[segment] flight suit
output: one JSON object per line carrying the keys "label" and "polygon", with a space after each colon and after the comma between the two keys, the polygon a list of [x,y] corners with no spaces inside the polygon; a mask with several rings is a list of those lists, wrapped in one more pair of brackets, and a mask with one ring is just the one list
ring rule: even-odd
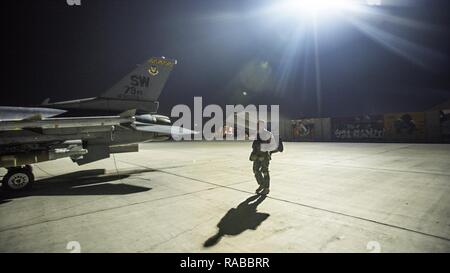
{"label": "flight suit", "polygon": [[250,160],[253,161],[253,171],[258,184],[265,188],[269,188],[270,186],[269,163],[270,165],[271,156],[269,151],[261,151],[261,144],[264,143],[259,137],[254,141],[252,146],[253,150],[250,156]]}

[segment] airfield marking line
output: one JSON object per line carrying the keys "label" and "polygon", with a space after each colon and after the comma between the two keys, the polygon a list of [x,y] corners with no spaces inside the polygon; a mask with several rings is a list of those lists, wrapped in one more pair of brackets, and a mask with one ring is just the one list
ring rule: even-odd
{"label": "airfield marking line", "polygon": [[433,172],[422,171],[406,170],[400,170],[383,168],[379,168],[360,166],[355,166],[338,164],[328,163],[307,164],[303,163],[297,164],[281,162],[277,162],[277,164],[281,164],[295,166],[308,166],[306,167],[314,166],[318,166],[316,165],[323,166],[332,167],[345,168],[362,169],[366,169],[374,171],[387,172],[394,172],[409,173],[424,174],[442,176],[450,176],[450,174]]}
{"label": "airfield marking line", "polygon": [[[2,229],[0,231],[1,232],[18,228],[26,227],[43,223],[49,222],[58,221],[58,219],[52,219],[40,222],[27,224],[20,224],[22,223],[31,221],[36,219],[50,216],[50,215],[71,209],[89,204],[95,203],[101,200],[108,198],[110,196],[103,196],[105,197],[100,197],[90,201],[86,202],[87,201],[82,201],[79,203],[72,206],[60,209],[49,213],[45,213],[42,215],[26,219],[20,223],[17,223],[10,225],[8,225]],[[188,166],[188,164],[183,165],[177,165],[165,167],[161,168],[160,170],[168,169],[177,168]],[[39,167],[37,167],[50,176],[44,176],[43,179],[46,179],[50,177],[55,176],[42,169]],[[133,178],[147,181],[151,180],[138,176]],[[81,216],[82,214],[78,215],[74,215],[61,218],[61,220],[72,217]],[[132,166],[136,167],[136,165],[127,162],[121,161],[122,163],[126,163]],[[250,180],[245,181],[232,184],[230,185],[249,182]],[[178,195],[174,196],[169,196],[165,198],[179,197]],[[126,171],[120,171],[119,174],[126,173]],[[109,182],[101,182],[100,184],[106,184]],[[119,183],[124,183],[121,179]],[[208,188],[206,190],[210,190],[213,188]],[[151,169],[156,171],[159,169]],[[150,202],[154,200],[146,200]],[[112,210],[117,207],[113,207]],[[98,210],[99,212],[104,210]],[[158,200],[165,199],[162,198]],[[133,203],[129,205],[134,205]]]}
{"label": "airfield marking line", "polygon": [[56,222],[61,220],[83,216],[97,213],[102,212],[123,208],[131,206],[140,205],[146,203],[150,203],[155,201],[159,201],[173,198],[185,196],[198,193],[200,192],[212,190],[217,188],[218,187],[214,187],[212,188],[208,188],[191,192],[168,196],[154,199],[141,201],[123,205],[107,208],[83,213],[61,217],[56,219],[49,219],[44,221],[22,225],[0,229],[0,233],[11,230],[19,229],[32,226],[48,223],[52,222]]}
{"label": "airfield marking line", "polygon": [[217,216],[215,216],[215,215],[213,216],[208,218],[207,220],[195,225],[192,227],[187,229],[180,232],[161,242],[154,244],[148,248],[142,251],[140,251],[141,253],[145,253],[157,247],[167,243],[174,239],[175,239],[184,234],[192,231],[198,227],[207,223]]}
{"label": "airfield marking line", "polygon": [[[312,209],[326,212],[347,217],[369,222],[394,228],[415,233],[447,241],[450,241],[450,238],[443,237],[441,236],[428,233],[416,230],[379,221],[363,217],[351,215],[349,214],[331,210],[310,205],[292,201],[280,198],[269,196],[266,197],[270,199],[292,204]],[[220,187],[242,192],[246,193],[255,194],[252,192],[238,189],[231,187],[218,184],[211,182],[206,181],[177,174],[165,171],[161,171],[161,172],[172,175],[192,180],[203,183],[214,185]],[[144,166],[140,166],[144,168],[149,168]],[[141,165],[135,164],[137,166]]]}
{"label": "airfield marking line", "polygon": [[[411,147],[413,145],[407,144],[404,145],[406,146],[401,146],[390,150],[386,150],[378,152],[368,154],[355,157],[351,159],[339,159],[333,162],[333,164],[336,163],[338,163],[350,160],[358,160],[364,158],[371,157],[375,155],[378,155],[395,151]],[[352,144],[354,144],[353,142]]]}
{"label": "airfield marking line", "polygon": [[[88,215],[111,210],[116,209],[157,201],[189,195],[204,191],[213,190],[219,188],[224,188],[245,193],[254,194],[253,192],[238,189],[231,187],[210,182],[173,173],[167,171],[154,169],[148,167],[133,163],[125,162],[126,163],[147,169],[149,169],[191,180],[216,186],[217,187],[209,188],[205,189],[187,193],[160,198],[138,202],[133,203],[89,212],[63,217],[56,219],[51,219],[44,221],[36,223],[8,228],[1,230],[0,229],[0,233],[5,231],[27,227],[51,222],[55,222],[60,220],[82,216]],[[411,229],[366,218],[352,215],[327,209],[313,206],[280,198],[269,196],[267,198],[274,200],[304,207],[312,209],[326,212],[351,218],[369,222],[376,224],[411,232],[447,241],[450,241],[450,238],[448,238]]]}

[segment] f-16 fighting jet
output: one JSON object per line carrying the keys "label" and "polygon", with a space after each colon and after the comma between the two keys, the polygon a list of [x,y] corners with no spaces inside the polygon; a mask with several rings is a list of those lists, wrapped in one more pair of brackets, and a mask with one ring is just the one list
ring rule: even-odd
{"label": "f-16 fighting jet", "polygon": [[69,101],[50,103],[48,99],[43,103],[42,107],[0,107],[0,166],[8,170],[2,181],[3,190],[16,191],[30,187],[35,182],[31,164],[68,157],[74,162],[81,165],[107,158],[113,153],[138,152],[138,142],[168,140],[172,134],[191,134],[196,133],[184,128],[172,126],[169,117],[156,114],[158,107],[158,98],[177,61],[161,57],[154,57],[140,65],[111,88],[98,97]]}

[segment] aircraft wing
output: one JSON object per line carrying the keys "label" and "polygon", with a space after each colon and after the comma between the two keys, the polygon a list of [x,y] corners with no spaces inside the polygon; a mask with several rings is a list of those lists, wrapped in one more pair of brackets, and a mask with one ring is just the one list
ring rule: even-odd
{"label": "aircraft wing", "polygon": [[90,127],[98,127],[111,126],[125,124],[132,124],[135,120],[135,110],[129,110],[117,116],[78,117],[58,118],[43,118],[41,114],[35,114],[23,119],[11,120],[0,120],[0,131],[8,131],[24,129],[60,129],[67,128]]}

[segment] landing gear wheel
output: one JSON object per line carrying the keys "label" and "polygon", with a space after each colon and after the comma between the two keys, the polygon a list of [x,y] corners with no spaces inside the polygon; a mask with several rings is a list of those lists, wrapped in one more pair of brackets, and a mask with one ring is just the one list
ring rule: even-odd
{"label": "landing gear wheel", "polygon": [[31,166],[28,165],[24,167],[17,167],[8,169],[8,173],[4,177],[2,181],[2,188],[7,191],[18,191],[31,188],[34,181],[34,176],[31,170]]}

